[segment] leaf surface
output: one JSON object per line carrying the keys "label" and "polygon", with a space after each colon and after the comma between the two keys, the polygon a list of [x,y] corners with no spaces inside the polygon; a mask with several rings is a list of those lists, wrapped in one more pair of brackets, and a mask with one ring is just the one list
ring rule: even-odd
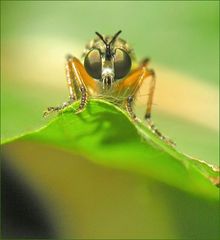
{"label": "leaf surface", "polygon": [[13,141],[34,141],[55,146],[68,151],[78,152],[92,161],[109,167],[118,168],[149,176],[159,181],[199,196],[211,199],[218,199],[218,189],[216,185],[219,180],[219,171],[214,167],[202,161],[190,157],[180,152],[175,148],[167,144],[161,140],[150,130],[146,126],[146,124],[140,122],[136,123],[131,121],[125,111],[110,103],[100,100],[91,100],[84,111],[79,114],[73,114],[79,103],[75,103],[59,114],[44,127],[37,130],[12,139],[5,140],[2,144],[9,144]]}

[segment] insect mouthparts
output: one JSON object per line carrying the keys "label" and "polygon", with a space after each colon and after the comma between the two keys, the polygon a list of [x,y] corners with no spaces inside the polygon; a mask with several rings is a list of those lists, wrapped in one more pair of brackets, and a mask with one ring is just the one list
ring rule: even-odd
{"label": "insect mouthparts", "polygon": [[113,80],[113,75],[107,74],[108,75],[104,75],[102,78],[103,84],[103,89],[108,88],[110,88],[112,84]]}

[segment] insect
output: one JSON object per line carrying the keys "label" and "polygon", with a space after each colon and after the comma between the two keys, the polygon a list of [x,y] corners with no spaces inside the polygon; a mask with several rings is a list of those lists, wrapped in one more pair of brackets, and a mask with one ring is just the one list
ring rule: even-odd
{"label": "insect", "polygon": [[61,105],[56,107],[49,107],[43,116],[45,116],[54,111],[60,111],[78,99],[80,103],[76,113],[79,113],[85,109],[88,100],[92,97],[102,97],[119,105],[125,108],[130,116],[134,121],[138,120],[133,110],[133,104],[140,88],[143,82],[149,79],[150,83],[148,98],[146,105],[146,109],[145,118],[150,129],[163,140],[169,144],[173,145],[172,141],[163,136],[151,121],[151,113],[156,80],[154,71],[148,67],[149,63],[149,59],[145,59],[138,64],[136,62],[134,52],[127,42],[119,37],[121,31],[118,31],[114,36],[104,36],[97,32],[95,32],[97,36],[87,44],[82,56],[83,63],[75,57],[68,55],[66,59],[66,75],[69,92],[69,100]]}

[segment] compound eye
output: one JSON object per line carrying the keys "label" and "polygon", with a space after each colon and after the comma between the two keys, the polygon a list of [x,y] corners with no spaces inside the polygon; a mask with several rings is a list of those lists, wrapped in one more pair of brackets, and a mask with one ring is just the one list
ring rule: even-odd
{"label": "compound eye", "polygon": [[115,53],[114,61],[115,79],[120,79],[126,76],[129,72],[131,68],[131,59],[127,52],[121,49],[117,49]]}
{"label": "compound eye", "polygon": [[84,62],[84,66],[88,74],[92,77],[96,79],[100,79],[101,77],[101,68],[102,70],[101,57],[100,52],[97,50],[91,50],[86,56]]}

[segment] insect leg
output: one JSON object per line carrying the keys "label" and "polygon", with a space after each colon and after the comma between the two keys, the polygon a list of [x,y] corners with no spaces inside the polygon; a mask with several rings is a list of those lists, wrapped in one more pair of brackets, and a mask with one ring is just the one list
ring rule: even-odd
{"label": "insect leg", "polygon": [[146,80],[150,75],[151,77],[150,88],[147,103],[145,118],[147,120],[147,124],[150,130],[154,133],[161,139],[170,145],[175,145],[175,143],[171,140],[164,136],[155,126],[151,120],[151,112],[155,87],[156,80],[155,79],[155,74],[153,70],[147,69],[146,65],[142,64],[140,67],[135,70],[122,82],[121,83],[118,88],[121,92],[125,91],[129,91],[129,95],[127,99],[126,100],[126,109],[133,120],[137,120],[137,118],[135,114],[132,109],[132,107],[133,103],[138,91],[144,80]]}
{"label": "insect leg", "polygon": [[85,108],[86,106],[89,93],[91,93],[96,90],[96,86],[95,82],[87,73],[82,64],[77,58],[70,56],[69,55],[69,60],[71,63],[72,68],[74,75],[78,88],[79,95],[80,100],[80,104],[77,110],[76,109],[76,114],[82,112]]}
{"label": "insect leg", "polygon": [[150,118],[149,118],[147,119],[146,119],[148,126],[148,128],[162,140],[168,144],[174,147],[176,146],[176,143],[166,136],[161,133],[154,124]]}
{"label": "insect leg", "polygon": [[129,96],[126,100],[126,106],[125,104],[126,108],[126,109],[130,116],[133,120],[137,120],[137,118],[134,112],[132,106],[133,108],[134,97],[133,96]]}
{"label": "insect leg", "polygon": [[77,85],[75,78],[75,75],[73,71],[72,66],[71,57],[68,55],[66,58],[66,68],[65,66],[66,71],[66,75],[67,83],[69,91],[69,98],[75,100],[79,99],[78,98]]}
{"label": "insect leg", "polygon": [[68,55],[67,58],[67,60],[69,64],[73,78],[74,84],[76,90],[75,90],[77,98],[78,99],[80,99],[80,105],[76,111],[76,113],[80,111],[85,107],[87,98],[87,94],[85,85],[83,83],[82,78],[81,76],[78,68],[76,62],[79,61],[78,59],[70,55]]}
{"label": "insect leg", "polygon": [[134,86],[133,93],[133,95],[129,96],[127,99],[126,107],[130,115],[133,119],[137,119],[135,115],[132,110],[132,103],[137,94],[138,91],[144,80],[150,76],[152,76],[152,78],[150,84],[150,90],[148,96],[147,104],[147,108],[145,116],[146,119],[150,118],[153,101],[153,96],[155,88],[155,75],[153,70],[147,70],[143,65],[142,69],[142,73],[137,80],[133,80],[137,82],[136,83]]}
{"label": "insect leg", "polygon": [[148,98],[146,111],[145,116],[145,118],[147,122],[148,126],[151,130],[154,133],[162,140],[166,142],[168,144],[174,146],[176,146],[176,144],[170,139],[162,134],[157,128],[154,124],[151,119],[151,112],[153,103],[153,99],[155,88],[156,81],[155,74],[154,70],[150,69],[148,71],[147,66],[147,64],[149,60],[147,59],[146,61],[142,63],[150,74],[148,74],[152,77],[151,80],[150,85]]}
{"label": "insect leg", "polygon": [[154,92],[155,90],[156,80],[155,73],[153,69],[149,69],[148,66],[150,59],[148,58],[144,58],[140,63],[140,64],[139,68],[144,68],[146,72],[145,77],[143,78],[147,78],[148,76],[152,77],[150,79],[150,85],[149,89],[147,105],[145,117],[147,119],[151,117],[151,113],[153,101]]}
{"label": "insect leg", "polygon": [[147,106],[145,115],[145,119],[149,119],[151,116],[152,106],[153,102],[153,98],[155,89],[156,81],[155,74],[154,70],[150,69],[151,70],[147,70],[148,74],[148,76],[151,76],[151,78],[148,97],[147,104]]}
{"label": "insect leg", "polygon": [[49,107],[48,106],[47,111],[45,111],[43,115],[44,117],[51,113],[55,111],[59,111],[63,109],[71,104],[77,99],[76,90],[76,84],[74,84],[74,75],[72,69],[71,63],[68,58],[65,65],[66,76],[67,84],[69,92],[69,100],[58,106],[54,107]]}
{"label": "insect leg", "polygon": [[93,78],[92,78],[89,76],[81,62],[76,58],[70,55],[68,57],[68,61],[70,62],[74,78],[75,81],[74,81],[77,98],[81,99],[80,100],[80,104],[77,110],[76,109],[76,114],[84,110],[86,106],[89,94],[91,95],[95,92],[97,91],[97,87],[96,83]]}
{"label": "insect leg", "polygon": [[124,94],[129,97],[127,97],[125,103],[126,110],[127,110],[132,119],[137,120],[136,116],[133,111],[132,108],[135,97],[144,79],[146,79],[151,73],[144,68],[146,67],[141,66],[133,71],[133,72],[129,74],[127,78],[122,81],[118,86],[117,88],[118,94],[122,95]]}
{"label": "insect leg", "polygon": [[57,107],[49,107],[45,113],[44,112],[44,116],[48,115],[50,112],[57,111],[61,110],[70,104],[74,101],[78,99],[80,99],[80,104],[76,112],[77,113],[81,112],[85,108],[87,101],[88,95],[88,91],[92,92],[96,91],[96,87],[97,87],[94,81],[87,73],[84,68],[84,67],[78,59],[70,55],[67,56],[66,69],[66,73],[67,83],[69,91],[69,97],[70,97],[69,101],[64,103],[61,105]]}

